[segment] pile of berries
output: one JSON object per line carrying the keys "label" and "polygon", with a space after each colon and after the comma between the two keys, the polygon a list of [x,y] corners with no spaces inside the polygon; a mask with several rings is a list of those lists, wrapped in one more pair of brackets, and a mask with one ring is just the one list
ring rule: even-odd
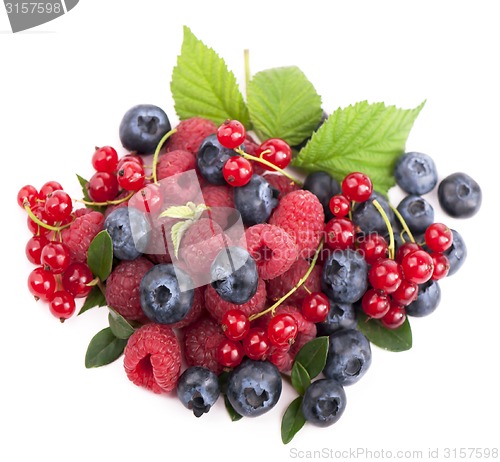
{"label": "pile of berries", "polygon": [[[165,112],[153,105],[138,105],[126,113],[120,125],[120,140],[129,152],[120,159],[116,150],[109,146],[96,149],[91,160],[96,173],[84,185],[83,200],[73,201],[58,183],[50,181],[39,189],[27,185],[18,192],[18,204],[27,211],[31,236],[25,249],[28,260],[37,266],[28,277],[28,287],[34,297],[48,302],[52,313],[63,321],[75,313],[75,298],[85,298],[91,290],[101,291],[107,305],[122,322],[119,337],[123,342],[124,369],[131,382],[160,394],[176,389],[179,400],[198,417],[209,411],[222,393],[230,410],[240,416],[258,416],[274,408],[282,392],[282,375],[292,371],[298,353],[319,336],[328,336],[328,353],[321,367],[323,377],[305,386],[300,412],[305,420],[319,426],[329,426],[341,418],[346,402],[344,387],[356,383],[371,365],[371,343],[357,327],[357,317],[363,314],[387,329],[400,329],[407,315],[422,316],[433,312],[440,300],[439,280],[456,272],[466,258],[466,247],[460,234],[433,220],[432,206],[421,196],[437,186],[437,173],[431,158],[419,153],[407,153],[400,158],[395,171],[396,182],[409,195],[395,208],[373,188],[372,180],[362,172],[350,172],[340,183],[326,172],[311,172],[303,183],[286,172],[293,151],[285,141],[276,138],[257,143],[239,121],[229,120],[217,127],[213,122],[197,117],[180,122],[172,131]],[[466,174],[454,174],[439,183],[439,199],[445,211],[455,217],[473,216],[481,205],[480,187]],[[104,229],[112,240],[113,266],[104,281],[90,271],[88,250],[94,238]],[[231,233],[236,220],[242,222],[242,234]],[[224,209],[237,211],[237,220],[220,211]],[[183,174],[191,174],[192,182],[177,181]],[[143,159],[152,154],[151,173]]]}

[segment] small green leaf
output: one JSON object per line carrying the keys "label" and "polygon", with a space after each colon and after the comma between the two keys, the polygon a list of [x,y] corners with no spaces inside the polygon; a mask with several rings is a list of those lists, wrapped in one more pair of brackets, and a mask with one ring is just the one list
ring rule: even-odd
{"label": "small green leaf", "polygon": [[311,135],[321,120],[322,116],[321,99],[312,84],[298,67],[292,66],[271,69],[259,72],[253,76],[248,86],[248,106],[252,123],[255,129],[263,139],[278,137],[283,139],[293,146],[298,144]]}
{"label": "small green leaf", "polygon": [[233,422],[237,421],[243,418],[243,416],[236,412],[230,402],[226,395],[224,393],[224,403],[227,411],[230,417]]}
{"label": "small green leaf", "polygon": [[112,332],[117,338],[122,339],[128,339],[134,332],[134,327],[122,316],[114,310],[110,308],[108,319],[109,325]]}
{"label": "small green leaf", "polygon": [[193,34],[189,28],[185,26],[182,47],[172,74],[171,90],[175,104],[175,110],[181,120],[196,116],[209,119],[219,125],[227,119],[235,119],[240,121],[244,126],[249,127],[249,114],[235,77],[233,73],[229,71],[225,62],[214,50],[208,47]]}
{"label": "small green leaf", "polygon": [[300,349],[295,358],[295,362],[299,362],[305,369],[308,372],[310,379],[315,378],[323,369],[326,363],[329,341],[328,336],[321,336],[308,342]]}
{"label": "small green leaf", "polygon": [[293,438],[296,434],[304,425],[306,421],[304,417],[301,409],[302,403],[303,398],[300,396],[290,403],[283,416],[281,426],[281,436],[283,444],[288,444]]}
{"label": "small green leaf", "polygon": [[395,184],[393,173],[395,164],[399,156],[404,153],[406,141],[412,127],[425,102],[413,109],[405,110],[379,103],[369,104],[366,100],[343,109],[339,108],[330,115],[325,122],[313,135],[311,139],[307,144],[292,161],[294,166],[310,171],[324,170],[340,181],[350,172],[359,171],[368,175],[371,179],[376,190],[383,194],[387,194],[389,188]]}
{"label": "small green leaf", "polygon": [[113,256],[113,246],[111,238],[109,234],[105,229],[97,234],[90,244],[87,255],[87,263],[93,274],[103,281],[108,277],[112,270]]}
{"label": "small green leaf", "polygon": [[[92,200],[89,195],[87,187],[88,181],[79,175],[77,173],[76,175],[79,183],[82,189],[83,200],[87,201],[88,202],[92,202]],[[104,207],[91,205],[86,205],[87,208],[90,208],[96,211],[102,211]]]}
{"label": "small green leaf", "polygon": [[310,384],[311,383],[311,379],[308,372],[303,365],[299,361],[295,361],[292,368],[291,373],[291,379],[292,385],[297,392],[302,396],[305,392],[305,391]]}
{"label": "small green leaf", "polygon": [[373,344],[383,349],[394,352],[401,352],[411,349],[412,345],[412,333],[410,324],[407,317],[403,325],[396,329],[387,329],[377,320],[369,318],[362,312],[357,313],[358,318],[357,327]]}
{"label": "small green leaf", "polygon": [[78,314],[80,315],[88,310],[92,308],[97,307],[105,306],[107,302],[105,297],[101,290],[98,286],[94,286],[90,292],[87,296],[85,301]]}
{"label": "small green leaf", "polygon": [[195,212],[191,206],[187,205],[181,206],[172,206],[163,211],[158,217],[166,217],[180,219],[191,219],[195,217]]}
{"label": "small green leaf", "polygon": [[107,327],[96,334],[89,343],[85,358],[85,367],[88,368],[98,367],[109,364],[117,359],[123,352],[127,343],[127,340],[118,338],[112,333],[111,328]]}
{"label": "small green leaf", "polygon": [[182,238],[185,233],[194,222],[193,220],[186,220],[181,222],[175,223],[171,228],[171,237],[174,248],[174,253],[176,258],[178,258],[178,254]]}

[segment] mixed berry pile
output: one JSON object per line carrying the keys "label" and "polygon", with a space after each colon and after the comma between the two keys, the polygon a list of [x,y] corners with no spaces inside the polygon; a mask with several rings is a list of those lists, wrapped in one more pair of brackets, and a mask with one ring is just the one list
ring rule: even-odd
{"label": "mixed berry pile", "polygon": [[324,427],[338,421],[346,406],[345,387],[356,383],[370,368],[372,339],[366,326],[376,326],[378,333],[408,328],[408,316],[425,316],[433,312],[440,302],[439,280],[455,273],[466,260],[466,246],[460,233],[434,221],[434,210],[423,196],[436,187],[443,211],[456,218],[475,215],[481,204],[481,190],[475,181],[463,172],[451,175],[439,183],[435,164],[429,156],[411,151],[400,156],[394,170],[395,181],[408,194],[396,208],[374,188],[370,177],[357,170],[337,180],[324,170],[308,174],[303,182],[287,169],[294,151],[283,139],[273,138],[258,143],[237,120],[228,120],[219,126],[202,117],[187,118],[172,129],[164,111],[153,105],[137,105],[125,113],[118,132],[127,154],[120,158],[112,146],[97,148],[91,159],[95,174],[87,181],[79,177],[84,199],[72,199],[57,181],[49,181],[37,189],[29,184],[18,191],[18,204],[27,211],[30,236],[25,255],[36,266],[28,277],[28,288],[38,302],[47,303],[51,313],[62,322],[75,314],[77,298],[85,298],[80,314],[97,305],[110,307],[110,325],[92,339],[85,359],[88,367],[104,365],[122,356],[126,375],[133,383],[159,394],[175,391],[179,400],[199,418],[222,396],[233,419],[257,416],[270,411],[280,399],[283,379],[289,379],[299,394],[285,413],[282,424],[282,440],[287,443],[305,422]]}

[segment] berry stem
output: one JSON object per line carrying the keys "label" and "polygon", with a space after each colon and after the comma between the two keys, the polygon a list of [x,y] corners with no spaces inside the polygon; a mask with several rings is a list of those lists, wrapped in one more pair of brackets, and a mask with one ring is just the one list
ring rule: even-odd
{"label": "berry stem", "polygon": [[152,167],[153,182],[154,184],[158,184],[158,182],[156,168],[160,151],[164,144],[170,136],[171,136],[178,131],[174,128],[165,134],[160,141],[157,146],[155,150],[153,158]]}
{"label": "berry stem", "polygon": [[324,240],[322,239],[318,247],[307,271],[304,275],[291,290],[284,295],[270,307],[264,310],[249,317],[249,321],[252,321],[270,312],[274,315],[276,308],[280,305],[289,297],[295,292],[305,283],[315,266],[322,248],[323,248]]}
{"label": "berry stem", "polygon": [[28,201],[24,201],[23,205],[27,213],[33,222],[34,222],[39,226],[54,232],[60,232],[61,230],[70,226],[72,222],[66,224],[61,226],[55,226],[49,225],[41,221],[32,211]]}
{"label": "berry stem", "polygon": [[124,197],[119,199],[103,202],[95,202],[83,200],[74,200],[77,202],[85,204],[83,205],[98,206],[118,205],[129,200],[136,192],[137,191],[132,191],[131,193]]}
{"label": "berry stem", "polygon": [[389,258],[394,259],[395,247],[394,237],[394,233],[390,222],[384,210],[380,204],[375,198],[372,202],[373,204],[381,215],[385,223],[388,230],[390,240],[388,250],[389,254]]}
{"label": "berry stem", "polygon": [[415,240],[404,219],[398,210],[392,205],[390,205],[391,208],[403,227],[404,232],[406,232],[412,243],[415,243]]}

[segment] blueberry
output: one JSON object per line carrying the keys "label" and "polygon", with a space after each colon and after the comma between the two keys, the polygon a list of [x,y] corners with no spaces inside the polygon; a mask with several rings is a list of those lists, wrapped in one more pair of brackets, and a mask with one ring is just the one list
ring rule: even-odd
{"label": "blueberry", "polygon": [[357,323],[356,312],[353,304],[347,303],[337,303],[331,300],[330,301],[330,310],[325,321],[316,324],[318,333],[318,335],[327,336],[340,329],[346,329],[355,328]]}
{"label": "blueberry", "polygon": [[438,189],[438,199],[441,206],[446,213],[455,218],[467,218],[472,216],[477,213],[480,208],[482,200],[482,192],[478,183],[468,175],[464,173],[458,172],[448,176],[440,182]]}
{"label": "blueberry", "polygon": [[372,355],[369,341],[360,331],[353,329],[345,329],[332,333],[329,337],[329,346],[327,358],[323,372],[326,378],[333,379],[344,386],[354,384],[362,378],[369,368],[371,364]]}
{"label": "blueberry", "polygon": [[144,214],[135,209],[127,207],[121,207],[111,212],[105,220],[104,227],[110,235],[113,245],[113,253],[116,258],[122,260],[133,260],[140,256],[146,248],[149,242],[151,231],[150,225]]}
{"label": "blueberry", "polygon": [[235,152],[231,149],[226,148],[221,145],[218,140],[216,134],[212,134],[203,140],[199,148],[196,158],[197,168],[202,177],[206,179],[210,183],[216,185],[223,185],[227,184],[222,172],[224,165],[229,158],[235,155]]}
{"label": "blueberry", "polygon": [[312,424],[321,427],[327,427],[333,424],[339,420],[345,409],[346,405],[346,395],[344,389],[337,381],[330,379],[319,379],[310,384],[305,391],[302,403],[302,412],[305,419]]}
{"label": "blueberry", "polygon": [[368,274],[368,265],[361,254],[350,249],[344,250],[337,250],[331,253],[323,267],[321,286],[324,293],[333,301],[337,303],[353,303],[359,300],[363,296],[367,289],[368,285],[367,272]]}
{"label": "blueberry", "polygon": [[435,311],[441,300],[441,291],[437,282],[431,280],[419,286],[417,299],[406,307],[406,311],[407,315],[417,317],[423,317],[428,315]]}
{"label": "blueberry", "polygon": [[422,195],[431,191],[436,186],[438,179],[436,167],[434,162],[431,157],[425,154],[417,152],[409,152],[402,155],[397,162],[394,171],[394,175],[396,182],[402,189],[408,193],[418,195]]}
{"label": "blueberry", "polygon": [[249,253],[243,248],[234,246],[230,246],[220,250],[211,266],[211,274],[212,286],[223,300],[227,301],[234,304],[243,304],[249,301],[256,293],[258,284],[258,279],[257,266],[255,261]]}
{"label": "blueberry", "polygon": [[218,399],[220,394],[219,382],[216,374],[207,368],[199,366],[193,366],[186,369],[179,378],[177,385],[177,395],[181,402],[187,409],[192,410],[195,416],[199,417],[208,412]]}
{"label": "blueberry", "polygon": [[234,199],[235,207],[241,215],[243,223],[248,226],[266,222],[270,216],[273,210],[278,204],[279,191],[275,189],[260,175],[254,174],[248,183],[244,186],[234,188]]}
{"label": "blueberry", "polygon": [[381,206],[391,223],[395,223],[395,216],[386,198],[381,194],[375,191],[374,191],[368,200],[364,202],[356,204],[352,212],[352,217],[353,221],[361,230],[365,234],[376,232],[383,235],[387,233],[387,227],[383,217],[378,210],[373,204],[373,200],[376,199]]}
{"label": "blueberry", "polygon": [[193,283],[188,275],[178,268],[177,269],[171,264],[158,264],[151,268],[143,277],[140,284],[140,301],[142,309],[146,316],[152,321],[161,324],[173,324],[180,321],[186,317],[192,308],[194,299],[194,289],[180,290],[184,287],[192,287]]}
{"label": "blueberry", "polygon": [[450,269],[449,267],[448,277],[454,274],[458,271],[465,261],[467,256],[467,248],[462,236],[455,230],[451,229],[453,236],[453,241],[451,247],[447,249],[444,253],[447,257],[449,261]]}
{"label": "blueberry", "polygon": [[238,414],[248,417],[253,417],[262,415],[272,409],[277,403],[281,394],[282,388],[282,381],[280,373],[276,366],[268,361],[258,361],[245,359],[241,364],[231,371],[228,379],[227,390],[227,398],[232,406]]}
{"label": "blueberry", "polygon": [[311,173],[307,176],[304,182],[303,189],[310,191],[317,196],[324,209],[326,222],[333,218],[333,215],[329,207],[329,203],[332,196],[336,195],[341,193],[341,187],[338,181],[326,172],[321,171]]}
{"label": "blueberry", "polygon": [[398,204],[397,209],[403,218],[412,233],[424,233],[428,226],[434,222],[434,210],[432,206],[428,201],[421,197],[416,195],[408,195]]}
{"label": "blueberry", "polygon": [[126,112],[120,124],[119,131],[119,136],[123,146],[130,151],[135,151],[139,154],[146,154],[153,153],[161,139],[167,132],[171,130],[171,125],[165,112],[157,106],[149,104],[141,104],[133,107]]}

